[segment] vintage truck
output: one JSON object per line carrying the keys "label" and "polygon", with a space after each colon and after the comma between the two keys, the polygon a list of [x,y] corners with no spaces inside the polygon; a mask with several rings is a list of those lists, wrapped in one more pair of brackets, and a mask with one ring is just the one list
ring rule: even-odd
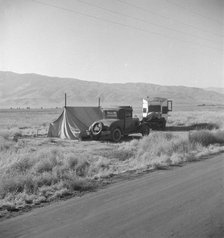
{"label": "vintage truck", "polygon": [[112,108],[107,108],[103,109],[103,119],[95,122],[89,127],[89,134],[91,138],[95,139],[106,138],[110,139],[115,142],[120,142],[121,138],[130,134],[136,133],[140,133],[144,136],[149,134],[150,130],[150,129],[146,122],[138,120],[140,119],[138,118],[133,118],[133,110],[131,106],[118,106],[120,107]]}
{"label": "vintage truck", "polygon": [[157,97],[151,98],[147,97],[146,99],[143,99],[143,120],[151,129],[156,130],[165,130],[168,117],[168,112],[172,111],[172,100],[170,100],[166,98]]}

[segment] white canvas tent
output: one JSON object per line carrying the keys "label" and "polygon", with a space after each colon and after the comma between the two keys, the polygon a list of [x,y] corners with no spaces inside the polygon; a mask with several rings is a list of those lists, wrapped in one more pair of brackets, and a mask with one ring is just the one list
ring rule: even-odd
{"label": "white canvas tent", "polygon": [[93,122],[99,120],[103,118],[103,115],[101,110],[100,107],[64,107],[64,109],[62,113],[57,120],[50,124],[48,132],[48,137],[58,137],[62,139],[78,139],[87,135],[86,131]]}

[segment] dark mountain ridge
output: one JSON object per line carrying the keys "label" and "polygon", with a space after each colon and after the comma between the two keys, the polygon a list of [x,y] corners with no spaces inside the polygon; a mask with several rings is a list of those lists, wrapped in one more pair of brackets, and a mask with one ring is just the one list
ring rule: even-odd
{"label": "dark mountain ridge", "polygon": [[21,107],[60,107],[64,105],[64,93],[67,93],[67,97],[68,105],[72,106],[83,105],[97,105],[99,96],[101,98],[101,102],[103,106],[120,105],[142,106],[142,98],[148,97],[165,97],[173,100],[175,105],[189,105],[212,104],[224,104],[224,94],[213,91],[209,91],[199,88],[180,86],[164,86],[147,83],[105,83],[85,81],[69,78],[52,77],[35,74],[19,74],[11,72],[0,72],[0,108]]}

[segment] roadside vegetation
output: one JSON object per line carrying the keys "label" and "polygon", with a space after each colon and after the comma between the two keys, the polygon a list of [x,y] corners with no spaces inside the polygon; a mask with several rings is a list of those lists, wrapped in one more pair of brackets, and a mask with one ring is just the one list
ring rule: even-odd
{"label": "roadside vegetation", "polygon": [[[179,166],[187,162],[195,161],[207,158],[210,155],[224,151],[224,131],[220,124],[220,128],[215,130],[196,130],[185,132],[153,132],[148,136],[138,139],[135,138],[121,143],[116,143],[92,141],[73,141],[50,138],[43,136],[35,136],[35,133],[27,137],[26,131],[19,126],[5,128],[0,131],[0,217],[7,216],[8,212],[28,209],[33,206],[70,196],[79,195],[87,191],[91,191],[102,185],[110,182],[118,176],[121,177],[130,173],[140,173],[143,171],[152,171],[160,169],[167,169],[172,166]],[[197,123],[204,123],[203,118],[199,119],[196,118]],[[40,122],[36,127],[43,126]]]}
{"label": "roadside vegetation", "polygon": [[112,179],[111,177],[132,171],[140,172],[148,170],[166,169],[170,166],[175,166],[180,165],[186,162],[199,160],[208,155],[216,153],[224,150],[224,131],[219,130],[217,131],[198,131],[192,132],[185,136],[167,132],[153,132],[148,136],[141,139],[136,139],[118,144],[103,142],[89,141],[83,142],[65,141],[50,139],[29,140],[25,139],[13,140],[6,137],[1,137],[0,158],[0,213],[2,216],[9,211],[14,211],[68,196],[82,193],[82,192],[94,190],[99,185]]}

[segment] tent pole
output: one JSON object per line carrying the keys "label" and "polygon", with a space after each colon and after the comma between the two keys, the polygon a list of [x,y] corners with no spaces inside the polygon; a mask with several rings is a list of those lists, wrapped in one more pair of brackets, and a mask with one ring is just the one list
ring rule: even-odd
{"label": "tent pole", "polygon": [[67,105],[67,96],[65,92],[65,108]]}

